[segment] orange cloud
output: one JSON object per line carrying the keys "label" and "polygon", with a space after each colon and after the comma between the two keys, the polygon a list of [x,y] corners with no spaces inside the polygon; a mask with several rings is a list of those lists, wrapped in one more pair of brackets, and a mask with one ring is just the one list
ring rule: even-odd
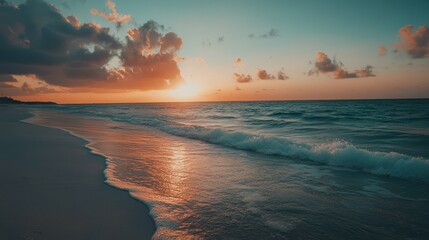
{"label": "orange cloud", "polygon": [[420,26],[414,33],[412,25],[408,25],[401,28],[399,32],[402,40],[403,41],[396,44],[396,50],[403,50],[407,53],[413,58],[425,58],[429,57],[429,27],[425,26]]}
{"label": "orange cloud", "polygon": [[375,76],[372,71],[372,70],[374,67],[370,65],[367,65],[367,66],[361,69],[357,70],[355,70],[355,74],[356,73],[358,77],[364,78],[367,77],[371,77]]}
{"label": "orange cloud", "polygon": [[248,83],[252,81],[252,77],[249,75],[234,73],[235,78],[236,82],[241,83]]}
{"label": "orange cloud", "polygon": [[275,79],[275,76],[271,74],[267,73],[267,71],[265,70],[258,70],[257,75],[260,80],[271,80]]}
{"label": "orange cloud", "polygon": [[237,65],[238,66],[242,64],[242,59],[240,58],[238,58],[234,60],[234,65]]}
{"label": "orange cloud", "polygon": [[91,14],[96,15],[103,17],[106,21],[118,24],[118,27],[122,25],[120,24],[126,23],[131,21],[131,16],[129,15],[125,15],[119,14],[116,10],[116,5],[111,0],[107,0],[106,5],[111,11],[111,13],[108,13],[100,11],[96,9],[91,9]]}
{"label": "orange cloud", "polygon": [[290,78],[282,71],[280,71],[279,70],[277,79],[280,80],[286,80]]}
{"label": "orange cloud", "polygon": [[81,25],[80,21],[76,18],[78,17],[73,16],[69,16],[65,18],[68,23],[69,23],[76,28],[79,28]]}
{"label": "orange cloud", "polygon": [[47,86],[46,85],[37,87],[33,87],[26,82],[24,82],[21,87],[22,92],[29,94],[44,93],[51,93],[58,92],[54,89],[50,88]]}
{"label": "orange cloud", "polygon": [[317,73],[331,73],[337,79],[358,78],[371,77],[375,76],[372,71],[373,67],[368,65],[362,69],[351,72],[342,67],[342,63],[335,60],[331,60],[325,53],[321,52],[317,52],[316,55],[315,68],[309,71],[309,75]]}
{"label": "orange cloud", "polygon": [[384,56],[386,54],[387,50],[385,46],[384,45],[380,45],[378,48],[378,52],[380,56]]}
{"label": "orange cloud", "polygon": [[142,26],[129,30],[126,43],[121,53],[120,58],[123,64],[121,67],[114,70],[116,83],[112,84],[106,83],[106,86],[113,85],[114,87],[129,88],[136,88],[142,90],[153,90],[173,88],[183,81],[176,61],[176,54],[182,45],[182,39],[172,32],[162,35],[159,31],[164,28],[154,21],[149,21]]}
{"label": "orange cloud", "polygon": [[[118,89],[128,89],[147,90],[170,89],[182,82],[180,71],[177,62],[180,58],[176,55],[183,43],[181,38],[175,33],[171,32],[163,34],[164,27],[153,21],[149,21],[140,27],[130,29],[124,43],[111,34],[108,29],[94,23],[85,23],[81,24],[75,16],[64,17],[53,5],[41,1],[27,1],[18,6],[3,1],[0,5],[0,19],[9,18],[8,22],[0,21],[0,75],[7,75],[22,76],[33,75],[38,79],[50,86],[57,86],[80,90],[90,88],[99,91]],[[21,89],[31,93],[30,86],[24,85]],[[111,60],[116,57],[120,60],[113,66]],[[1,85],[11,85],[3,81]],[[10,22],[17,23],[10,26]],[[114,4],[109,6],[114,9]],[[44,17],[40,18],[41,13]]]}

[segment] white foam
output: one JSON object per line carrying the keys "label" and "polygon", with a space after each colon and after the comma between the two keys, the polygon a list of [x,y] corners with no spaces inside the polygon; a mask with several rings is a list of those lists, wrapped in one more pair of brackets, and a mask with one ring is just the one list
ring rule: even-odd
{"label": "white foam", "polygon": [[244,150],[248,150],[261,153],[310,160],[329,165],[351,168],[378,175],[397,177],[427,182],[429,182],[429,160],[419,157],[415,157],[393,152],[382,152],[356,148],[355,146],[344,141],[335,141],[323,144],[316,145],[302,144],[293,142],[288,139],[240,132],[226,131],[219,129],[211,129],[199,126],[191,125],[158,125],[157,127],[169,133],[176,135],[204,141]]}

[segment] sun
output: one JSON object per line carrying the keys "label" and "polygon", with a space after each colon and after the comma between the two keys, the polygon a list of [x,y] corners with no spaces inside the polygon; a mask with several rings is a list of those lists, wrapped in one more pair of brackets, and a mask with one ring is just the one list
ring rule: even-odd
{"label": "sun", "polygon": [[200,90],[196,85],[189,83],[184,83],[177,88],[169,91],[169,95],[179,100],[190,100],[197,96]]}

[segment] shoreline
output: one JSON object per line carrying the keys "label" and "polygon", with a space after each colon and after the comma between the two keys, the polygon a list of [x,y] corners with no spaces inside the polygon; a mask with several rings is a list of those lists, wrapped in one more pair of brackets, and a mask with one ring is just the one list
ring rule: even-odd
{"label": "shoreline", "polygon": [[142,202],[132,197],[127,191],[108,184],[104,173],[106,165],[106,159],[101,155],[91,151],[86,140],[60,129],[34,124],[27,120],[32,116],[29,110],[22,107],[7,106],[0,109],[0,125],[1,129],[0,142],[0,161],[1,167],[0,182],[2,191],[0,201],[0,239],[11,239],[150,239],[154,234],[156,230],[155,222],[149,213],[149,208]]}

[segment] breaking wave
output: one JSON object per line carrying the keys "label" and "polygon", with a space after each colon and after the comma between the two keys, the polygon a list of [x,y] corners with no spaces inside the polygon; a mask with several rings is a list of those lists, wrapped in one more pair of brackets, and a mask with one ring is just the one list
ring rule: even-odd
{"label": "breaking wave", "polygon": [[304,160],[310,160],[327,165],[343,167],[359,170],[369,173],[386,176],[396,177],[426,182],[429,182],[429,160],[424,158],[411,156],[394,152],[386,152],[372,151],[358,148],[346,141],[338,140],[327,143],[314,145],[293,142],[289,139],[234,131],[228,131],[217,128],[213,129],[196,125],[192,125],[180,124],[154,118],[144,120],[135,118],[127,119],[122,119],[114,117],[113,120],[145,125],[155,127],[165,132],[178,136],[205,141],[206,142],[248,151],[272,155],[277,155],[292,158],[296,158]]}

